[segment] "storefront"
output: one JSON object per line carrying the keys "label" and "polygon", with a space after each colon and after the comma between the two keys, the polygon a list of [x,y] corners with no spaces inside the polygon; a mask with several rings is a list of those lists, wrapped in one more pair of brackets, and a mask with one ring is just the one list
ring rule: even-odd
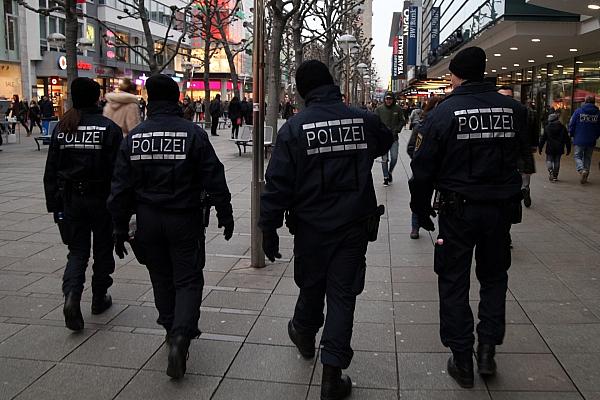
{"label": "storefront", "polygon": [[[209,82],[210,98],[213,99],[217,94],[221,94],[224,101],[233,98],[234,94],[233,90],[234,86],[232,80],[218,79],[211,79]],[[193,79],[195,80],[187,82],[186,96],[188,96],[194,100],[204,98],[205,94],[205,85],[203,80]],[[238,88],[241,93],[244,88],[243,82],[238,82]]]}
{"label": "storefront", "polygon": [[21,72],[20,64],[14,63],[0,62],[0,98],[11,99],[14,94],[18,94],[21,99],[22,97]]}

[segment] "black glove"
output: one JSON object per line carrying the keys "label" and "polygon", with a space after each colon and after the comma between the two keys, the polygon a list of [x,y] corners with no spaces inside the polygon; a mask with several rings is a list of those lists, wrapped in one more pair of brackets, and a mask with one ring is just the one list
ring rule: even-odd
{"label": "black glove", "polygon": [[276,230],[267,230],[263,232],[263,242],[262,244],[265,255],[272,263],[275,259],[279,259],[282,257],[279,251],[279,237]]}
{"label": "black glove", "polygon": [[117,256],[121,259],[123,259],[128,253],[124,243],[129,241],[129,237],[128,233],[119,232],[115,232],[114,234],[113,232],[113,239],[115,248],[115,252]]}
{"label": "black glove", "polygon": [[53,214],[54,222],[57,224],[64,222],[64,212],[62,211],[54,211]]}
{"label": "black glove", "polygon": [[435,230],[435,226],[431,218],[436,216],[437,215],[433,209],[428,209],[430,210],[424,213],[418,213],[418,218],[419,226],[428,231],[433,231]]}
{"label": "black glove", "polygon": [[234,230],[234,221],[232,216],[230,219],[225,222],[223,222],[219,221],[218,226],[220,228],[224,228],[224,232],[223,233],[225,240],[229,241],[231,238],[233,234]]}

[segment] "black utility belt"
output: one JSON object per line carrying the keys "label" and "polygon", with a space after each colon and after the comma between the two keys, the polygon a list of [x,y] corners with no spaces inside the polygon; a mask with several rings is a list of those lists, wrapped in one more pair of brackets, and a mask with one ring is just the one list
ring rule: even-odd
{"label": "black utility belt", "polygon": [[71,192],[83,194],[90,194],[105,193],[110,192],[110,184],[106,182],[82,181],[69,181],[64,184],[65,189]]}
{"label": "black utility belt", "polygon": [[466,205],[488,205],[493,206],[498,205],[507,205],[508,203],[521,201],[519,197],[503,199],[476,200],[468,198],[463,195],[456,192],[441,192],[439,196],[439,208],[444,208],[444,206],[461,204]]}

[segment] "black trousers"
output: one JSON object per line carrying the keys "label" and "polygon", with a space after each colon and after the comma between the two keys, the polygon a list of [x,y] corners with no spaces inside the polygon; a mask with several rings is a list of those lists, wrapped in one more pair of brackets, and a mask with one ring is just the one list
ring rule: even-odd
{"label": "black trousers", "polygon": [[[113,281],[110,275],[114,272],[115,264],[113,253],[114,248],[112,234],[113,229],[110,215],[106,207],[106,196],[95,194],[83,194],[71,189],[65,196],[64,207],[65,220],[64,229],[69,251],[67,264],[64,272],[62,290],[65,295],[71,292],[82,294],[85,280],[85,274],[90,255],[90,247],[93,252],[93,262],[92,291],[94,295],[102,295],[106,293],[108,288],[112,285]],[[93,246],[90,242],[93,233]]]}
{"label": "black trousers", "polygon": [[218,114],[214,114],[213,116],[211,113],[211,135],[217,135],[217,131],[219,123],[219,118]]}
{"label": "black trousers", "polygon": [[148,269],[152,283],[156,307],[159,313],[158,323],[164,327],[169,334],[176,335],[181,334],[192,339],[200,334],[198,326],[204,281],[203,268],[205,263],[204,232],[201,210],[181,212],[176,212],[140,204],[137,209],[137,228],[135,239],[137,246]]}
{"label": "black trousers", "polygon": [[[295,281],[300,289],[292,323],[301,335],[314,336],[324,324],[324,328],[321,340],[321,363],[345,369],[349,366],[353,356],[351,341],[356,298],[364,289],[366,265],[365,256],[368,242],[366,228],[363,223],[339,232],[331,233],[316,232],[298,227],[294,242],[295,268],[294,275]],[[323,314],[325,298],[327,302],[327,317]]]}
{"label": "black trousers", "polygon": [[469,303],[470,274],[473,252],[475,248],[476,275],[480,285],[477,334],[480,343],[498,345],[502,344],[505,332],[505,304],[508,280],[507,272],[511,264],[510,239],[509,233],[511,224],[510,206],[498,204],[463,204],[459,210],[448,211],[442,210],[439,219],[439,239],[443,239],[443,244],[436,244],[435,249],[434,269],[438,276],[440,307],[440,330],[441,340],[444,345],[457,352],[470,351],[474,344],[474,319]]}

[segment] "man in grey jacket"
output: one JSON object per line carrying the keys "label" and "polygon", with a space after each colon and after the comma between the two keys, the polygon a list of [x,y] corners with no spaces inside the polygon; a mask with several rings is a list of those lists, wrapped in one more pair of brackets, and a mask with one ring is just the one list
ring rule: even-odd
{"label": "man in grey jacket", "polygon": [[394,96],[392,92],[387,92],[384,99],[384,104],[378,107],[375,111],[387,128],[391,130],[394,136],[394,141],[388,154],[384,155],[382,158],[382,165],[384,181],[382,185],[387,186],[393,181],[392,173],[398,158],[398,136],[405,123],[403,112],[400,106],[396,104]]}

